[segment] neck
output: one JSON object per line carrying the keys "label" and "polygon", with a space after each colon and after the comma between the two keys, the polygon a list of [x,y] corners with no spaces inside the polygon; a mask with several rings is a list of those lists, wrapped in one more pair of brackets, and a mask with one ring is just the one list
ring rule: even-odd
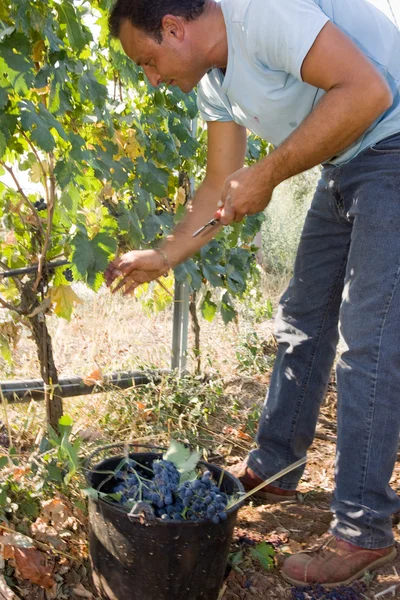
{"label": "neck", "polygon": [[217,67],[222,69],[226,68],[228,60],[228,45],[226,27],[225,21],[220,4],[212,0],[208,0],[203,15],[197,21],[196,39],[199,40],[199,46],[201,46],[201,53],[204,57],[208,69]]}

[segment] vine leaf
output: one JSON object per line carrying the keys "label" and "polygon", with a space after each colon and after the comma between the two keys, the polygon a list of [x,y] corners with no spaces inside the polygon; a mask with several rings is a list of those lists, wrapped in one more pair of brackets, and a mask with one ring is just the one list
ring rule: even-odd
{"label": "vine leaf", "polygon": [[200,458],[200,454],[187,448],[184,444],[172,439],[168,451],[163,455],[164,460],[168,460],[174,463],[181,475],[180,480],[182,482],[196,477],[194,470]]}
{"label": "vine leaf", "polygon": [[69,321],[71,318],[74,307],[77,304],[82,304],[83,302],[79,297],[74,291],[71,286],[63,285],[51,287],[50,294],[51,300],[55,306],[55,313],[59,316],[64,318]]}

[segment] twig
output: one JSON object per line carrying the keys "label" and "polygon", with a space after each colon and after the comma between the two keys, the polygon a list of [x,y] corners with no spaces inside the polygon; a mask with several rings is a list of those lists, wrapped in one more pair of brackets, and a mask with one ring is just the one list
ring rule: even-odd
{"label": "twig", "polygon": [[268,485],[279,479],[288,473],[300,467],[307,462],[306,456],[291,465],[283,469],[254,488],[229,505],[230,509],[248,498],[267,485]]}
{"label": "twig", "polygon": [[42,223],[40,217],[38,213],[22,189],[16,177],[12,168],[7,166],[4,161],[0,161],[0,164],[5,168],[12,178],[17,188],[18,193],[20,194],[25,203],[30,209],[34,215],[36,219],[38,227],[42,235],[44,234]]}
{"label": "twig", "polygon": [[7,402],[5,398],[1,386],[0,388],[0,396],[2,403],[4,411],[4,415],[8,434],[9,442],[9,446],[11,449],[13,445],[12,441],[12,437],[10,425],[8,417],[7,404]]}
{"label": "twig", "polygon": [[172,297],[173,297],[173,295],[171,291],[162,283],[160,279],[157,278],[155,281],[163,288],[166,293]]}
{"label": "twig", "polygon": [[54,157],[53,153],[49,153],[49,170],[50,188],[48,197],[47,224],[47,228],[45,238],[42,249],[41,254],[39,254],[37,277],[33,286],[33,291],[36,292],[42,276],[43,261],[45,261],[47,252],[49,247],[52,228],[53,217],[55,208],[56,184],[54,173]]}
{"label": "twig", "polygon": [[337,442],[337,438],[335,436],[331,436],[323,433],[321,432],[316,432],[315,436],[318,440],[319,439],[326,441],[329,441],[335,443]]}
{"label": "twig", "polygon": [[4,308],[13,311],[17,312],[18,314],[22,314],[22,313],[21,309],[19,309],[6,301],[0,297],[0,305]]}
{"label": "twig", "polygon": [[399,584],[395,584],[385,590],[382,591],[376,594],[374,594],[374,598],[376,599],[384,596],[390,593],[392,593],[392,594],[394,598],[397,588],[398,590]]}
{"label": "twig", "polygon": [[224,582],[223,586],[220,591],[218,598],[218,600],[222,600],[224,595],[227,588],[227,584],[228,583]]}

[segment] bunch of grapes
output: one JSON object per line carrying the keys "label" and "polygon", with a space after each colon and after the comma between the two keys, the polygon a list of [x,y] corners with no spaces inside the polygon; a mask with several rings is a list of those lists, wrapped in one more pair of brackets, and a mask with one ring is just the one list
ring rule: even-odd
{"label": "bunch of grapes", "polygon": [[366,588],[361,584],[356,583],[351,586],[339,586],[336,588],[329,590],[318,584],[304,588],[292,588],[292,600],[306,600],[312,598],[312,600],[361,600],[362,596],[362,591]]}
{"label": "bunch of grapes", "polygon": [[135,501],[140,499],[140,493],[141,483],[135,469],[129,464],[122,470],[115,474],[115,479],[119,482],[114,487],[112,494],[121,494],[119,501],[121,504],[125,504],[130,501]]}
{"label": "bunch of grapes", "polygon": [[72,271],[70,268],[66,268],[63,272],[63,274],[65,278],[68,282],[73,282],[74,279]]}
{"label": "bunch of grapes", "polygon": [[144,499],[149,501],[159,509],[162,509],[166,506],[171,506],[174,502],[174,494],[179,484],[180,474],[173,462],[166,460],[160,460],[153,463],[154,478],[145,486],[143,497]]}
{"label": "bunch of grapes", "polygon": [[39,212],[47,209],[47,204],[44,198],[39,198],[41,199],[35,202],[34,201],[34,206],[37,211]]}
{"label": "bunch of grapes", "polygon": [[154,476],[150,479],[143,477],[129,464],[115,476],[118,484],[113,488],[113,493],[121,494],[118,501],[123,504],[141,502],[147,502],[154,512],[155,516],[164,520],[189,520],[193,521],[210,520],[216,524],[227,519],[226,509],[228,502],[228,496],[222,492],[212,479],[210,471],[203,472],[200,477],[180,484],[180,473],[173,462],[166,460],[159,460],[152,463]]}
{"label": "bunch of grapes", "polygon": [[228,497],[225,493],[221,492],[218,486],[213,482],[210,471],[205,471],[199,479],[185,482],[178,487],[177,494],[185,508],[184,515],[186,519],[196,521],[206,519],[211,520],[216,525],[227,518],[226,509],[228,501]]}

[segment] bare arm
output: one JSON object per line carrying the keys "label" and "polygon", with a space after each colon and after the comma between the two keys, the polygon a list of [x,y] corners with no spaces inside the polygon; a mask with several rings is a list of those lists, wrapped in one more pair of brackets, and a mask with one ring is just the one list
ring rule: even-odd
{"label": "bare arm", "polygon": [[385,80],[369,60],[344,33],[331,23],[327,23],[319,35],[303,63],[302,76],[304,81],[318,88],[324,89],[326,93],[312,112],[294,132],[274,151],[267,157],[249,169],[244,169],[232,175],[225,184],[223,194],[224,207],[217,214],[225,225],[234,220],[241,220],[245,214],[253,214],[264,209],[270,200],[274,187],[284,180],[323,162],[334,156],[357,140],[380,115],[391,106],[393,100],[391,92]]}
{"label": "bare arm", "polygon": [[302,75],[304,81],[314,86],[327,91],[315,109],[302,124],[271,157],[278,177],[280,181],[325,161],[355,142],[381,114],[391,106],[393,99],[391,92],[385,80],[372,64],[353,43],[350,39],[331,23],[328,23],[318,37],[303,64]]}
{"label": "bare arm", "polygon": [[243,167],[246,148],[246,129],[233,122],[208,122],[208,143],[206,176],[189,205],[185,216],[172,233],[165,241],[162,246],[172,266],[179,264],[195,253],[213,237],[219,228],[215,227],[207,230],[196,238],[192,237],[193,233],[212,218],[220,201],[223,187],[228,176]]}
{"label": "bare arm", "polygon": [[125,254],[111,262],[105,273],[106,281],[109,286],[119,277],[123,276],[115,290],[125,287],[125,293],[130,293],[142,283],[151,281],[158,278],[167,270],[169,266],[174,267],[195,253],[213,237],[220,228],[215,227],[193,239],[193,233],[212,218],[218,206],[226,178],[243,166],[246,149],[246,129],[233,122],[209,122],[208,127],[208,147],[206,176],[190,204],[184,217],[171,234],[166,238],[161,247],[162,253],[155,250],[132,251]]}

